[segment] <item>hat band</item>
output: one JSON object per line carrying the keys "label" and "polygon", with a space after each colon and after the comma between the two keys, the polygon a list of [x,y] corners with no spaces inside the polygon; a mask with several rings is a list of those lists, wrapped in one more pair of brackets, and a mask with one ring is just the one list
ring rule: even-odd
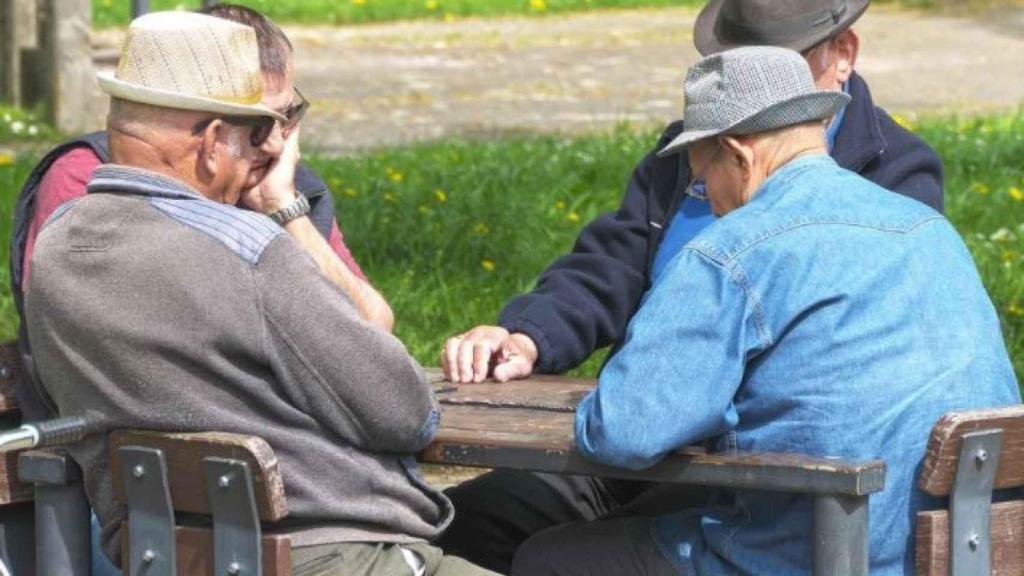
{"label": "hat band", "polygon": [[825,28],[837,25],[848,10],[848,4],[845,0],[840,7],[807,14],[800,14],[791,18],[767,22],[747,23],[735,21],[723,12],[718,20],[717,27],[720,36],[732,42],[748,45],[758,44],[773,45],[784,44],[799,39],[820,28]]}

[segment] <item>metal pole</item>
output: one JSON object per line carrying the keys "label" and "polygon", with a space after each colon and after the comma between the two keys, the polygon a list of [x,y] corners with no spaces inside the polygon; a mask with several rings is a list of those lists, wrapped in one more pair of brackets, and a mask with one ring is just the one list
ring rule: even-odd
{"label": "metal pole", "polygon": [[133,19],[145,14],[149,12],[150,8],[149,0],[131,0],[131,13]]}
{"label": "metal pole", "polygon": [[813,553],[813,575],[818,576],[860,576],[869,574],[869,540],[868,531],[869,519],[868,496],[828,495],[824,494],[814,496],[813,525],[814,538]]}
{"label": "metal pole", "polygon": [[37,570],[39,574],[66,574],[70,576],[89,576],[91,568],[90,524],[90,509],[81,483],[68,486],[54,486],[37,484],[35,489],[36,547]]}

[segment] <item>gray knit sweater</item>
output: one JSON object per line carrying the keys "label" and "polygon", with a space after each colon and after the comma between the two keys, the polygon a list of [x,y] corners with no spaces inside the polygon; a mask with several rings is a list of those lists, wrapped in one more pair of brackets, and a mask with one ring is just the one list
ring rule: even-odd
{"label": "gray knit sweater", "polygon": [[87,491],[101,521],[107,554],[116,554],[123,510],[113,504],[105,432],[120,428],[195,431],[215,430],[262,436],[276,452],[283,475],[290,512],[287,524],[295,546],[329,542],[430,540],[438,536],[453,516],[450,501],[421,481],[412,454],[430,442],[438,423],[437,406],[422,370],[397,339],[361,320],[349,297],[329,281],[283,229],[264,216],[207,200],[190,187],[152,172],[107,164],[96,170],[87,196],[56,211],[37,239],[26,303],[29,335],[41,380],[64,416],[91,413],[102,416],[101,431],[72,448],[72,454],[85,470]]}

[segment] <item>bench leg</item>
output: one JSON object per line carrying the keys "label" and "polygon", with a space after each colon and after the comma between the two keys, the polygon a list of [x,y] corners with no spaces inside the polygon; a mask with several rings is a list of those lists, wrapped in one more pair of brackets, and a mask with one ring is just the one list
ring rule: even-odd
{"label": "bench leg", "polygon": [[813,524],[814,539],[813,550],[813,574],[817,576],[854,576],[867,575],[869,571],[868,496],[816,495],[814,499]]}
{"label": "bench leg", "polygon": [[87,576],[91,569],[90,521],[90,509],[81,483],[64,486],[44,485],[37,485],[35,489],[37,570],[39,574],[65,574],[69,576]]}

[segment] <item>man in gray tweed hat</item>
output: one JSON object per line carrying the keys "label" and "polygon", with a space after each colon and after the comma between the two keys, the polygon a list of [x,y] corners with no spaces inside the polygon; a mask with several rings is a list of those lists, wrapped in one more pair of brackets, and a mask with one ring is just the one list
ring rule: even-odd
{"label": "man in gray tweed hat", "polygon": [[[440,359],[448,377],[455,382],[480,381],[490,376],[502,382],[536,373],[563,373],[605,348],[622,346],[629,319],[681,247],[714,219],[708,202],[702,200],[703,183],[683,152],[660,156],[656,153],[687,128],[681,119],[668,124],[652,150],[636,165],[617,210],[599,216],[582,229],[570,252],[559,257],[539,275],[535,288],[506,302],[494,326],[479,325],[447,340]],[[772,45],[794,49],[806,58],[818,88],[847,93],[852,101],[828,123],[826,147],[838,164],[893,192],[908,196],[941,211],[943,204],[941,163],[934,150],[874,104],[866,80],[855,72],[862,41],[853,28],[868,8],[870,0],[709,0],[697,18],[693,33],[695,48],[704,56],[742,45]],[[531,534],[557,523],[600,517],[649,495],[645,483],[498,470],[446,491],[460,512],[440,542],[445,549],[499,571],[507,570],[515,547]],[[697,305],[683,297],[679,309],[690,309]]]}
{"label": "man in gray tweed hat", "polygon": [[[606,465],[637,469],[651,467],[671,451],[701,440],[714,440],[719,450],[796,453],[853,460],[884,459],[887,466],[886,488],[869,499],[870,566],[850,566],[850,573],[912,574],[912,517],[933,504],[914,483],[930,427],[945,412],[1018,404],[1020,394],[995,313],[970,256],[954,228],[937,211],[882,188],[841,167],[826,152],[825,122],[850,101],[843,93],[816,89],[808,65],[796,51],[771,46],[732,49],[702,60],[691,68],[686,80],[686,128],[659,153],[686,151],[695,175],[704,178],[715,221],[686,244],[668,264],[628,326],[624,342],[602,371],[597,389],[582,400],[576,411],[576,443],[583,455]],[[811,572],[811,497],[738,490],[715,507],[662,509],[654,516],[623,516],[550,528],[526,541],[516,553],[512,575],[801,574]],[[683,297],[696,304],[684,312],[678,305]]]}

